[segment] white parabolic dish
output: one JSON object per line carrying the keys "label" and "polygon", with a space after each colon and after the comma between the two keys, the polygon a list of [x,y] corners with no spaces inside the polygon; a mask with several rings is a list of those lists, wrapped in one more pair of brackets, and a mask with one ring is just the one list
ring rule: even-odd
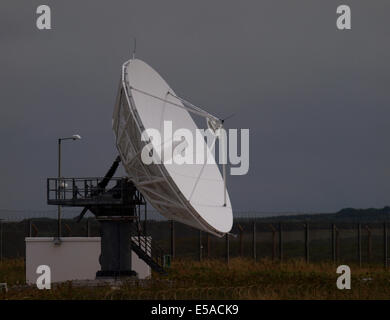
{"label": "white parabolic dish", "polygon": [[[197,127],[191,116],[180,100],[175,96],[174,92],[159,74],[146,63],[138,59],[131,59],[122,66],[122,77],[113,116],[113,128],[116,139],[116,143],[124,167],[129,177],[152,206],[168,219],[172,219],[218,236],[222,236],[231,230],[233,219],[231,204],[228,193],[224,189],[224,180],[213,157],[212,163],[202,164],[178,164],[174,162],[170,164],[144,164],[141,159],[141,151],[147,142],[141,140],[141,133],[146,129],[156,129],[163,133],[164,121],[171,121],[173,131],[184,128],[190,130],[194,138]],[[205,148],[211,157],[210,150],[206,143],[202,140]],[[193,152],[199,150],[197,146]],[[159,147],[153,144],[154,148]]]}

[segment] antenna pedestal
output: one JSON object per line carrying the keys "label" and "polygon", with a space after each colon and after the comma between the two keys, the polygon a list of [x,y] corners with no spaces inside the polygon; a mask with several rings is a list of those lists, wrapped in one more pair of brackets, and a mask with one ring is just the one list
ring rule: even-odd
{"label": "antenna pedestal", "polygon": [[97,272],[96,277],[120,277],[137,276],[136,272],[132,270],[131,243],[131,225],[132,221],[128,219],[124,219],[124,217],[116,219],[98,218],[101,228],[101,254],[99,258],[99,262],[101,266],[101,270]]}
{"label": "antenna pedestal", "polygon": [[133,252],[155,271],[164,274],[163,262],[164,252],[154,243],[152,248],[152,238],[147,236],[140,223],[142,207],[146,224],[146,200],[129,179],[125,178],[113,178],[119,160],[116,160],[106,175],[102,178],[47,178],[47,204],[74,207],[84,207],[76,221],[80,221],[87,211],[92,212],[100,223],[101,229],[101,255],[99,259],[101,270],[96,273],[96,277],[107,277],[111,278],[137,276],[136,272],[132,271],[132,256]]}

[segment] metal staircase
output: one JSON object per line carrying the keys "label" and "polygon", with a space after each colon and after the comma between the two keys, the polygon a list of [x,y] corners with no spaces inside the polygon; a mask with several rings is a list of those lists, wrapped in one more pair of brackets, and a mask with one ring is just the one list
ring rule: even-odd
{"label": "metal staircase", "polygon": [[135,223],[137,224],[133,224],[132,230],[132,234],[136,234],[136,236],[132,236],[131,241],[131,248],[137,255],[141,259],[147,264],[155,271],[165,276],[167,273],[163,266],[164,262],[164,251],[157,245],[155,241],[152,242],[152,238],[147,236],[143,233],[139,223]]}

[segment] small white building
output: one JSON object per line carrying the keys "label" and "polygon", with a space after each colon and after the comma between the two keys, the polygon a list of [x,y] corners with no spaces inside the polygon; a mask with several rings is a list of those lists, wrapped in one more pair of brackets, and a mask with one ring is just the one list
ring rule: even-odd
{"label": "small white building", "polygon": [[[101,250],[100,237],[62,237],[60,245],[55,245],[53,237],[30,237],[25,238],[26,248],[26,282],[34,285],[39,274],[36,273],[38,266],[43,265],[49,266],[51,271],[51,283],[77,280],[95,280],[97,271],[100,270],[99,258]],[[132,251],[132,269],[137,272],[139,279],[144,279],[151,276],[151,268]]]}

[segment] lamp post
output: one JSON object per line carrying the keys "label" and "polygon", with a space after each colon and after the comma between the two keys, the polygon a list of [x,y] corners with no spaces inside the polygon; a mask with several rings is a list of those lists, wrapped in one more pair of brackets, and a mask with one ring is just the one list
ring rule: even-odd
{"label": "lamp post", "polygon": [[[58,182],[57,186],[58,196],[60,196],[61,181],[61,142],[64,140],[73,140],[73,141],[82,139],[81,138],[81,136],[77,134],[74,135],[70,137],[59,138],[58,141]],[[58,219],[57,223],[58,223],[57,237],[55,240],[55,244],[60,244],[61,242],[61,205],[58,205]],[[65,182],[63,186],[64,188],[65,186]]]}

